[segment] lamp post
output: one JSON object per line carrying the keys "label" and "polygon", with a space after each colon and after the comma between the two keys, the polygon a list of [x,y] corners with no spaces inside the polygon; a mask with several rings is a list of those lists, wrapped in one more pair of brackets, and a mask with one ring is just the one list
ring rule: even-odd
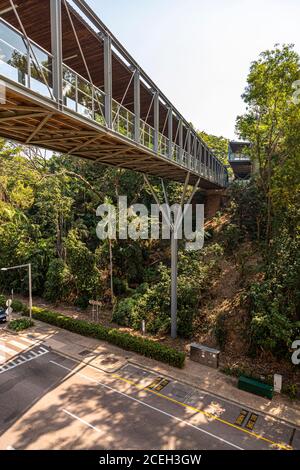
{"label": "lamp post", "polygon": [[28,268],[29,288],[29,316],[31,321],[32,319],[32,270],[31,263],[28,263],[30,264],[26,264],[12,267],[5,268],[1,268],[1,271],[5,272],[7,271],[14,270],[22,268]]}

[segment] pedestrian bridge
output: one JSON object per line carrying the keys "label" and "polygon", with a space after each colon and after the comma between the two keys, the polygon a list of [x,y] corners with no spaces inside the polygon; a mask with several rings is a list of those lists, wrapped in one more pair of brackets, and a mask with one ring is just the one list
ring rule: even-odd
{"label": "pedestrian bridge", "polygon": [[202,189],[220,189],[226,187],[228,179],[226,168],[199,137],[195,131],[84,1],[80,0],[0,0],[0,79],[6,84],[6,98],[0,105],[0,136],[24,144],[36,146],[110,165],[180,182],[184,182],[189,173],[191,185],[199,181]]}

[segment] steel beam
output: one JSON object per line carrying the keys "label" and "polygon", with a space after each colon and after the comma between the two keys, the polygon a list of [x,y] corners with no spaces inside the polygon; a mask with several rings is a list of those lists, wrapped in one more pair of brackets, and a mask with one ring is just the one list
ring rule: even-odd
{"label": "steel beam", "polygon": [[54,97],[58,103],[58,107],[61,108],[63,104],[63,65],[62,42],[62,15],[61,0],[50,0],[50,11],[51,33],[51,47],[53,58],[53,91]]}
{"label": "steel beam", "polygon": [[183,123],[181,119],[180,118],[179,125],[179,163],[182,164],[183,152]]}
{"label": "steel beam", "polygon": [[105,35],[104,38],[104,80],[105,102],[105,117],[106,123],[108,128],[112,129],[112,59],[111,38],[109,35]]}
{"label": "steel beam", "polygon": [[158,154],[159,148],[159,106],[160,108],[159,101],[159,93],[157,92],[155,92],[154,101],[154,131],[154,152]]}
{"label": "steel beam", "polygon": [[141,121],[140,108],[141,110],[140,101],[140,71],[136,68],[134,75],[134,106],[135,122],[134,131],[135,141],[140,144],[141,132]]}
{"label": "steel beam", "polygon": [[171,106],[168,111],[168,153],[169,158],[172,159],[173,155],[173,110]]}

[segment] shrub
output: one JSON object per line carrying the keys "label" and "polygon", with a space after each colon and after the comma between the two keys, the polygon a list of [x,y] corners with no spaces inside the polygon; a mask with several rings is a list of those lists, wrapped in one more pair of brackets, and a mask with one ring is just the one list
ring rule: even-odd
{"label": "shrub", "polygon": [[131,317],[132,319],[134,309],[136,306],[136,300],[134,297],[130,297],[119,301],[116,306],[113,313],[113,321],[118,324],[122,326],[129,326],[130,322]]}
{"label": "shrub", "polygon": [[45,299],[50,301],[55,302],[59,300],[68,300],[73,286],[73,280],[69,268],[63,260],[59,259],[54,259],[50,262],[46,276],[45,288],[44,295]]}
{"label": "shrub", "polygon": [[57,313],[33,307],[33,317],[37,319],[58,327],[89,337],[101,340],[107,341],[126,350],[129,350],[153,359],[164,362],[176,367],[183,368],[185,360],[185,354],[172,348],[166,346],[149,339],[144,338],[121,332],[116,329],[112,329],[96,324],[81,320],[73,319]]}
{"label": "shrub", "polygon": [[113,281],[114,294],[118,296],[120,296],[128,293],[129,290],[128,281],[123,279],[118,278],[114,278]]}
{"label": "shrub", "polygon": [[22,302],[18,300],[13,300],[12,304],[11,306],[14,312],[20,313],[24,311],[24,306]]}
{"label": "shrub", "polygon": [[27,318],[19,318],[21,319],[12,320],[9,324],[9,329],[10,329],[17,332],[25,330],[33,326],[34,326],[34,322]]}

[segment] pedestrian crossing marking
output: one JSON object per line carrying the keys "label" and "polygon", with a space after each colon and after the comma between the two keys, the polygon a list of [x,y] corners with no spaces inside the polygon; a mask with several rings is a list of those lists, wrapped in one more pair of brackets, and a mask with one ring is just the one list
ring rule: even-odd
{"label": "pedestrian crossing marking", "polygon": [[[0,365],[0,375],[26,363],[34,360],[50,352],[45,348],[41,346],[36,346],[34,352],[33,350],[26,352],[23,350],[21,355],[18,355],[18,351],[10,350],[13,354],[13,357],[4,364]],[[8,351],[9,350],[6,346],[0,345],[2,347],[2,351],[5,347]],[[25,348],[28,349],[28,347]]]}

